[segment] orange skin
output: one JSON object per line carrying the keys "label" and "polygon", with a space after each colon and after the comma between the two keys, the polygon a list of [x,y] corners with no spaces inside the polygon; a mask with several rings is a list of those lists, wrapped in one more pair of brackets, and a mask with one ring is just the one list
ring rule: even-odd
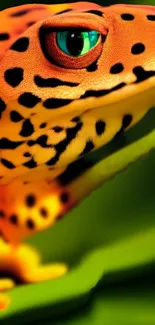
{"label": "orange skin", "polygon": [[[153,41],[155,36],[155,8],[150,6],[115,5],[108,7],[102,7],[96,4],[80,2],[71,4],[55,5],[26,5],[8,9],[0,13],[1,24],[0,29],[0,110],[1,114],[0,125],[0,150],[1,154],[0,167],[0,228],[3,240],[7,240],[10,244],[3,243],[0,252],[0,270],[6,269],[6,257],[11,259],[12,247],[14,251],[11,270],[25,282],[41,281],[65,274],[68,268],[63,264],[55,266],[52,274],[51,268],[38,266],[38,258],[36,254],[24,246],[19,245],[22,239],[51,226],[77,203],[76,194],[69,191],[67,185],[63,187],[58,178],[68,167],[72,163],[89,152],[106,144],[115,137],[118,132],[127,130],[140,120],[155,103],[154,89],[155,79],[155,62],[154,58],[155,46]],[[66,31],[70,29],[95,30],[101,34],[96,45],[85,54],[80,57],[71,57],[59,49],[56,42],[56,34],[59,29]],[[32,254],[30,272],[23,258]],[[2,281],[1,289],[7,288],[6,282]],[[34,276],[29,276],[34,268]],[[20,273],[19,263],[22,269]]]}

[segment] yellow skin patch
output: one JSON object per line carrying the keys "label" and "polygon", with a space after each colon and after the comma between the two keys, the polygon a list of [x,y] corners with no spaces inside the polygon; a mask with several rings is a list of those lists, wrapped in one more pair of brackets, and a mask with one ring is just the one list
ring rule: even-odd
{"label": "yellow skin patch", "polygon": [[[155,8],[150,6],[140,6],[118,5],[104,7],[91,3],[78,3],[58,5],[26,5],[8,9],[0,13],[1,24],[0,29],[0,168],[0,231],[2,239],[0,246],[0,271],[6,270],[14,274],[24,283],[43,281],[64,275],[68,268],[63,264],[55,264],[42,266],[37,252],[20,243],[25,238],[54,225],[58,219],[79,202],[71,186],[61,184],[60,177],[72,163],[95,149],[105,145],[118,134],[127,130],[139,121],[155,103],[154,89],[155,85],[155,62],[154,58],[155,46],[153,41],[155,36]],[[11,279],[1,279],[0,284],[0,292],[10,289],[15,285]],[[9,303],[7,296],[0,296],[0,309],[7,307]],[[86,43],[83,34],[86,38]]]}

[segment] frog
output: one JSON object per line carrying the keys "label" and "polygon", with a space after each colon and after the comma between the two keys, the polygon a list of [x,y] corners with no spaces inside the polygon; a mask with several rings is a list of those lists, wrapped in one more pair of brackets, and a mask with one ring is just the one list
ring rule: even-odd
{"label": "frog", "polygon": [[[77,2],[51,5],[39,4],[26,4],[0,11],[1,24],[0,29],[0,273],[9,272],[17,277],[23,284],[40,282],[55,279],[67,274],[69,267],[64,263],[53,263],[44,265],[38,252],[23,242],[27,238],[54,226],[56,222],[66,215],[72,208],[78,204],[75,193],[79,191],[78,185],[74,187],[62,184],[60,179],[73,163],[78,161],[92,152],[104,146],[119,134],[125,132],[139,122],[155,104],[154,90],[155,86],[155,46],[153,41],[155,34],[155,10],[154,6],[120,4],[104,7],[92,2]],[[13,289],[16,284],[10,277],[0,278],[0,311],[9,307],[10,299],[4,291]],[[83,179],[83,189],[87,185]]]}

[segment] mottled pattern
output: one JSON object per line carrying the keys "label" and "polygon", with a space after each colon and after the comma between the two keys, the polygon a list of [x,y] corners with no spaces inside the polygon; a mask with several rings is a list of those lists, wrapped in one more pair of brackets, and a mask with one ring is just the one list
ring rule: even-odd
{"label": "mottled pattern", "polygon": [[[55,221],[61,218],[75,203],[72,194],[58,182],[58,176],[63,175],[72,163],[97,148],[101,147],[139,121],[154,103],[153,91],[155,80],[155,62],[154,58],[155,46],[153,41],[155,36],[155,11],[153,7],[120,5],[105,7],[85,2],[79,3],[59,5],[25,5],[0,12],[1,25],[0,30],[0,136],[0,228],[1,234],[6,241],[18,242],[24,237],[53,225]],[[56,43],[56,33],[61,30],[97,30],[100,34],[99,42],[87,53],[81,57],[73,57],[61,52]]]}

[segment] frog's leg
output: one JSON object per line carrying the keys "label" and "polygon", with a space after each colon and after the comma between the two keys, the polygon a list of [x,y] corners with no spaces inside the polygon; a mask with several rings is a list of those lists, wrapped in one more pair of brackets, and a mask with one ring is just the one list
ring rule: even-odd
{"label": "frog's leg", "polygon": [[53,263],[45,265],[41,264],[40,254],[31,247],[24,245],[22,245],[16,250],[15,255],[15,259],[18,264],[19,269],[18,270],[16,269],[17,272],[22,282],[27,283],[32,283],[55,279],[56,278],[65,275],[69,268],[65,265],[67,264],[59,263]]}
{"label": "frog's leg", "polygon": [[69,208],[71,204],[68,199],[67,194],[62,187],[58,186],[56,182],[52,183],[48,180],[36,183],[32,183],[26,184],[19,180],[8,185],[4,185],[0,190],[1,194],[0,207],[0,230],[3,241],[7,241],[0,245],[0,273],[7,270],[9,274],[13,274],[23,283],[33,283],[57,278],[66,274],[68,267],[63,263],[53,263],[46,265],[42,265],[39,253],[27,245],[21,244],[21,241],[26,237],[31,236],[37,232],[48,228],[55,224],[55,223]]}
{"label": "frog's leg", "polygon": [[[1,293],[8,290],[10,290],[15,286],[15,282],[10,278],[1,278],[0,281],[0,311],[2,311],[6,309],[10,303],[10,297],[9,297],[5,294]],[[3,261],[5,255],[7,261],[9,245],[7,244],[1,239],[0,242],[0,270]]]}
{"label": "frog's leg", "polygon": [[[8,270],[6,271],[18,278],[21,283],[30,283],[39,282],[56,278],[64,275],[67,271],[67,265],[59,263],[44,265],[41,264],[41,260],[39,254],[34,249],[27,245],[21,244],[16,245],[16,247],[13,245],[5,243],[3,247],[3,252],[1,252],[0,261],[0,271]],[[11,290],[16,284],[10,279],[2,279],[0,282],[0,291]]]}

